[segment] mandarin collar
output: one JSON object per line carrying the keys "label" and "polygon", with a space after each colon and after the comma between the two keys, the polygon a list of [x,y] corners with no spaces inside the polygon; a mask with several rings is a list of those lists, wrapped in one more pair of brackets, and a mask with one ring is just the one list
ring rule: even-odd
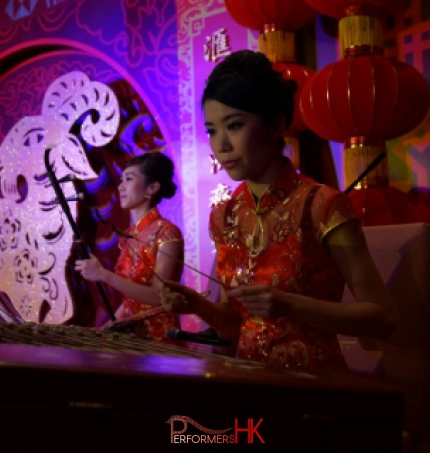
{"label": "mandarin collar", "polygon": [[263,213],[273,209],[273,207],[283,201],[290,193],[297,183],[299,179],[298,175],[293,165],[287,157],[285,160],[285,165],[280,173],[277,177],[274,183],[269,186],[263,194],[256,205],[256,203],[252,193],[246,184],[244,184],[244,194],[247,204],[255,210],[257,214],[263,214]]}
{"label": "mandarin collar", "polygon": [[136,234],[143,230],[145,227],[151,223],[160,216],[159,212],[156,206],[150,210],[144,214],[144,215],[136,224],[134,228],[134,233]]}

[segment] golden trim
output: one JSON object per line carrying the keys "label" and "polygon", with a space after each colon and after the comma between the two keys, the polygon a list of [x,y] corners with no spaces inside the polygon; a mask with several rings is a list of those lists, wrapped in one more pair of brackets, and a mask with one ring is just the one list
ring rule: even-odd
{"label": "golden trim", "polygon": [[350,219],[345,219],[335,225],[333,225],[327,228],[322,234],[320,239],[320,243],[324,243],[323,242],[328,234],[338,227],[347,223],[354,222],[358,222],[360,225],[360,222],[358,218],[348,218]]}
{"label": "golden trim", "polygon": [[167,240],[162,242],[158,242],[157,240],[157,243],[159,248],[166,244],[174,242],[178,242],[180,243],[184,241],[180,239],[170,239],[172,240]]}
{"label": "golden trim", "polygon": [[381,46],[365,45],[356,45],[346,48],[345,48],[343,56],[345,58],[350,58],[360,56],[384,56],[384,50]]}

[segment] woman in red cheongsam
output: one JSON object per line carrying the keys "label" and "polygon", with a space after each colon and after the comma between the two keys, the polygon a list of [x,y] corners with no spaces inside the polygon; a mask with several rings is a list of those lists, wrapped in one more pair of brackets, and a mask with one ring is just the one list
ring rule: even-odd
{"label": "woman in red cheongsam", "polygon": [[[157,206],[163,198],[172,198],[176,191],[176,186],[173,180],[174,167],[172,161],[164,154],[158,152],[139,155],[130,160],[123,172],[119,189],[119,194],[121,207],[130,211],[132,225],[126,232],[131,238],[120,237],[119,245],[121,250],[115,268],[115,273],[102,266],[96,257],[92,256],[87,260],[76,260],[76,270],[80,271],[83,277],[89,280],[104,282],[125,295],[123,301],[116,313],[116,319],[123,320],[160,305],[159,295],[161,280],[170,280],[179,281],[183,270],[183,260],[184,246],[183,237],[178,227],[160,215]],[[165,335],[170,328],[179,326],[178,315],[173,313],[163,313],[142,321],[149,339],[168,342]],[[134,322],[133,326],[137,329],[138,323]]]}
{"label": "woman in red cheongsam", "polygon": [[[386,336],[395,327],[396,315],[390,297],[370,257],[362,231],[344,194],[297,173],[290,162],[283,154],[283,132],[292,121],[295,83],[286,81],[274,70],[270,61],[261,53],[246,50],[233,53],[214,68],[207,81],[202,100],[206,126],[212,150],[221,165],[233,180],[242,182],[229,200],[222,202],[214,208],[210,218],[210,232],[217,248],[217,273],[222,289],[221,304],[211,303],[191,289],[173,282],[163,288],[161,299],[167,309],[179,313],[195,313],[220,333],[236,342],[236,357],[291,367],[346,369],[346,365],[338,344],[336,334],[360,336]],[[345,281],[359,303],[340,304]]]}

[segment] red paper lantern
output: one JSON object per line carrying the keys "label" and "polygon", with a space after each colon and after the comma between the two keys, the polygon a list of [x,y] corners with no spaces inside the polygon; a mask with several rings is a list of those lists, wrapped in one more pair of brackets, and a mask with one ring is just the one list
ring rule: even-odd
{"label": "red paper lantern", "polygon": [[364,137],[367,142],[388,140],[408,132],[420,123],[428,112],[429,104],[429,90],[425,80],[415,68],[407,64],[380,56],[372,55],[344,59],[327,66],[311,77],[304,86],[300,98],[300,110],[304,123],[317,134],[328,140],[344,142],[354,137]]}
{"label": "red paper lantern", "polygon": [[349,14],[353,11],[356,14],[364,13],[379,14],[397,11],[405,7],[409,2],[409,0],[305,0],[308,5],[323,14],[329,16],[339,18],[343,17]]}
{"label": "red paper lantern", "polygon": [[293,31],[311,22],[318,13],[303,0],[225,0],[225,5],[232,18],[239,24],[245,27],[261,31],[264,24],[276,24],[279,29]]}

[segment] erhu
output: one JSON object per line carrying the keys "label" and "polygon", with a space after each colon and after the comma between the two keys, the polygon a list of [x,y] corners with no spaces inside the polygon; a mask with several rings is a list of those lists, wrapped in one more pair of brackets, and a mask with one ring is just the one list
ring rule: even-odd
{"label": "erhu", "polygon": [[[82,236],[69,208],[68,201],[76,201],[82,198],[82,194],[77,194],[71,197],[66,198],[61,187],[62,183],[71,181],[74,179],[73,175],[68,175],[58,180],[49,159],[49,155],[54,146],[52,146],[45,149],[44,158],[45,167],[47,171],[47,175],[50,181],[52,187],[56,195],[56,200],[53,202],[60,204],[63,211],[72,229],[76,242],[77,242],[83,259],[90,259],[89,248],[83,241]],[[117,319],[116,318],[105,291],[104,288],[100,282],[95,282],[96,286],[106,310],[112,322]]]}

